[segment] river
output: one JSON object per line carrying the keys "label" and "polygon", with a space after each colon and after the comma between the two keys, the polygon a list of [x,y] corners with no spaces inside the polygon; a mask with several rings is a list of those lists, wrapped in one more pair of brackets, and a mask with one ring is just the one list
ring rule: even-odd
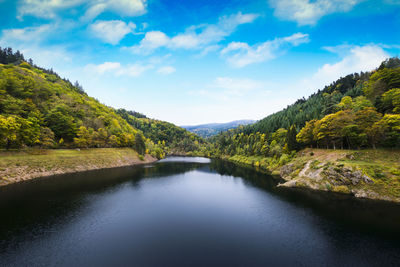
{"label": "river", "polygon": [[0,266],[400,266],[400,205],[390,203],[356,199],[350,196],[275,187],[279,181],[265,174],[223,161],[200,158],[172,157],[150,165],[101,170],[43,178],[0,188]]}

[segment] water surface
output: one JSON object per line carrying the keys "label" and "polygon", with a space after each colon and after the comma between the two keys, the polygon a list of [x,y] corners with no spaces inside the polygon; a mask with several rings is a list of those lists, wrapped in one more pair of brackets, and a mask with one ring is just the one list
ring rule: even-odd
{"label": "water surface", "polygon": [[294,266],[400,266],[400,205],[356,199],[349,196],[276,188],[278,181],[267,175],[221,161],[212,161],[202,158],[186,158],[174,157],[147,166],[122,168],[87,172],[40,179],[0,188],[0,266]]}

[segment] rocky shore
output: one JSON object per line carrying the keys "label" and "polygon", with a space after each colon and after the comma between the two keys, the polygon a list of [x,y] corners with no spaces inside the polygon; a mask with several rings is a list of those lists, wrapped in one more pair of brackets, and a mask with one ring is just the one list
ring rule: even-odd
{"label": "rocky shore", "polygon": [[[400,202],[400,193],[399,186],[400,176],[397,175],[397,168],[392,168],[379,164],[379,159],[372,163],[365,162],[356,157],[351,153],[347,152],[343,153],[316,153],[308,151],[307,153],[312,156],[301,155],[290,163],[280,168],[280,175],[286,182],[280,184],[279,187],[293,187],[308,188],[314,190],[329,191],[354,195],[355,197],[389,201],[396,202]],[[362,152],[357,152],[359,157],[365,158]]]}

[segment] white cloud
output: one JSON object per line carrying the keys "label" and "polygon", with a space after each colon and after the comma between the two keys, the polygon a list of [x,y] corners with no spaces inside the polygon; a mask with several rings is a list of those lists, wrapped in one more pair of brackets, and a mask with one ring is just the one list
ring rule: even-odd
{"label": "white cloud", "polygon": [[221,51],[221,55],[227,58],[227,60],[232,66],[237,67],[243,67],[250,64],[261,62],[273,59],[278,55],[284,52],[291,47],[297,46],[301,44],[309,42],[309,34],[297,33],[290,36],[281,38],[277,38],[273,40],[251,46],[246,43],[242,42],[232,42],[225,48]]}
{"label": "white cloud", "polygon": [[349,11],[356,5],[365,0],[317,0],[313,1],[309,0],[269,0],[270,6],[275,9],[274,14],[276,16],[279,18],[292,21],[296,21],[300,25],[312,25],[316,24],[319,19],[326,15],[338,12],[345,12]]}
{"label": "white cloud", "polygon": [[17,11],[17,18],[22,19],[26,15],[31,15],[42,18],[54,18],[57,12],[61,10],[73,7],[83,3],[83,0],[21,0],[19,4]]}
{"label": "white cloud", "polygon": [[230,95],[241,96],[251,90],[257,89],[261,87],[262,87],[262,83],[251,79],[243,78],[217,77],[211,86],[212,87],[220,88],[224,89],[224,93]]}
{"label": "white cloud", "polygon": [[164,33],[160,31],[153,31],[147,32],[145,36],[142,40],[139,45],[132,47],[132,51],[136,53],[149,53],[160,47],[166,47],[172,49],[200,49],[219,42],[234,32],[239,25],[253,22],[259,15],[253,14],[243,14],[239,12],[230,16],[224,16],[220,18],[217,24],[209,25],[207,24],[188,27],[185,32],[172,37],[169,37]]}
{"label": "white cloud", "polygon": [[135,30],[136,26],[134,23],[130,22],[128,24],[120,20],[115,20],[105,21],[99,20],[91,24],[89,27],[93,35],[98,38],[107,43],[115,45],[119,43],[121,39],[125,37],[127,34],[131,33]]}
{"label": "white cloud", "polygon": [[189,91],[190,96],[191,95],[201,96],[220,101],[230,101],[234,99],[242,99],[243,97],[264,96],[271,91],[264,89],[268,86],[267,83],[247,78],[218,77],[216,79],[207,85],[203,89],[194,91],[195,90]]}
{"label": "white cloud", "polygon": [[207,55],[212,52],[214,52],[220,49],[222,47],[219,45],[211,45],[204,47],[202,51],[196,56],[199,58],[203,57]]}
{"label": "white cloud", "polygon": [[89,69],[90,68],[95,72],[99,74],[103,74],[106,72],[117,70],[121,69],[121,64],[117,62],[105,62],[105,63],[97,65],[88,65]]}
{"label": "white cloud", "polygon": [[[342,58],[339,62],[323,65],[311,78],[303,80],[298,86],[305,89],[311,93],[318,89],[320,89],[341,77],[353,73],[363,71],[370,71],[378,67],[382,61],[390,57],[391,56],[387,53],[378,45],[370,44],[371,45],[359,46],[338,46],[337,50],[331,48],[331,51],[336,51],[344,56]],[[345,47],[349,47],[346,54],[344,52]]]}
{"label": "white cloud", "polygon": [[38,42],[48,35],[49,35],[52,30],[55,29],[53,25],[52,25],[47,24],[36,27],[29,27],[14,29],[6,29],[2,31],[2,35],[0,41],[1,43],[6,44],[12,45],[12,44],[20,42]]}
{"label": "white cloud", "polygon": [[146,71],[153,68],[153,66],[151,65],[142,65],[138,63],[135,64],[126,66],[115,73],[118,75],[126,75],[134,77],[140,76],[142,74]]}
{"label": "white cloud", "polygon": [[160,74],[167,75],[174,73],[176,70],[174,67],[170,66],[163,66],[165,67],[161,67],[156,71]]}
{"label": "white cloud", "polygon": [[123,16],[135,16],[142,15],[146,12],[147,4],[147,0],[95,0],[97,1],[92,0],[90,5],[83,18],[89,20],[96,17],[105,11],[111,11]]}
{"label": "white cloud", "polygon": [[58,12],[64,10],[76,7],[83,6],[87,10],[83,18],[85,20],[89,20],[93,19],[105,11],[110,11],[123,16],[136,16],[144,14],[146,12],[147,4],[147,0],[76,0],[20,0],[16,16],[20,19],[27,15],[30,15],[42,18],[50,19],[56,17]]}
{"label": "white cloud", "polygon": [[156,49],[160,47],[165,46],[170,42],[170,40],[168,36],[162,32],[158,31],[151,31],[146,33],[145,37],[141,40],[140,45],[136,46],[134,46],[131,48],[133,52],[138,54],[142,53],[147,54]]}
{"label": "white cloud", "polygon": [[118,62],[104,62],[106,63],[98,64],[99,65],[93,64],[89,64],[84,67],[85,71],[91,73],[98,75],[111,74],[115,76],[130,76],[135,77],[139,76],[149,69],[153,68],[153,66],[151,65],[145,65],[137,63],[133,64],[125,65],[123,65]]}

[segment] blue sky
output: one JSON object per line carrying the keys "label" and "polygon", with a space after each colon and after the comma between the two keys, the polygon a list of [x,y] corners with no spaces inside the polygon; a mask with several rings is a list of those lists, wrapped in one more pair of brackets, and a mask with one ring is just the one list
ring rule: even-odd
{"label": "blue sky", "polygon": [[372,70],[385,58],[400,55],[400,0],[200,0],[48,0],[20,0],[16,1],[0,0],[0,47],[10,46],[21,51],[38,65],[55,70],[63,77],[79,81],[89,95],[110,106],[142,112],[150,117],[185,125],[212,122],[224,122],[240,119],[260,119],[292,103],[297,99],[309,95],[338,78],[349,73]]}

